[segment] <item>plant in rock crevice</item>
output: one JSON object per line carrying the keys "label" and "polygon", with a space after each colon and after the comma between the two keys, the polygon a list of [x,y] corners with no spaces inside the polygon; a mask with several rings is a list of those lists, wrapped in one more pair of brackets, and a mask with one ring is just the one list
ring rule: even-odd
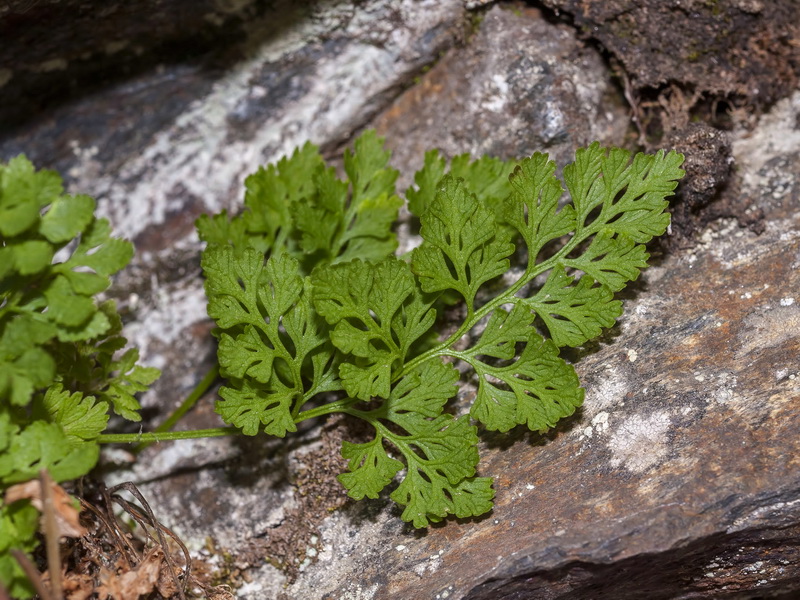
{"label": "plant in rock crevice", "polygon": [[[682,156],[676,153],[638,154],[594,144],[581,150],[563,172],[569,202],[551,160],[539,153],[518,161],[458,156],[449,162],[432,150],[405,195],[413,218],[418,219],[421,244],[405,257],[397,257],[394,227],[403,202],[394,190],[398,172],[388,166],[389,153],[374,132],[365,132],[345,155],[343,180],[310,143],[247,178],[244,212],[232,218],[225,213],[198,219],[209,314],[217,325],[219,372],[226,380],[215,409],[230,427],[168,433],[176,418],[149,434],[107,434],[109,410],[128,420],[139,420],[135,393],[145,390],[159,373],[137,365],[137,350],[128,349],[114,304],[96,298],[133,255],[130,243],[111,237],[108,222],[94,217],[94,201],[87,196],[64,196],[57,174],[35,170],[22,156],[0,169],[0,492],[47,469],[57,482],[85,475],[98,460],[98,444],[260,433],[283,437],[304,420],[340,412],[367,422],[371,432],[365,442],[343,442],[342,455],[349,465],[338,478],[353,499],[375,498],[389,485],[405,520],[420,528],[451,515],[472,518],[492,509],[492,478],[478,475],[478,425],[504,433],[517,426],[543,432],[574,412],[584,398],[574,367],[559,357],[559,348],[579,346],[596,337],[622,314],[622,303],[613,296],[648,265],[645,244],[668,228],[667,200],[681,177]],[[34,547],[37,513],[27,501],[0,504],[0,583],[18,597],[32,593],[9,550],[29,551]],[[447,406],[469,380],[477,387],[468,415],[454,416]],[[441,334],[442,313],[455,302],[464,303],[463,319]],[[213,371],[175,414],[182,414],[214,379]],[[524,262],[510,277],[512,259]]]}
{"label": "plant in rock crevice", "polygon": [[[112,237],[108,221],[94,217],[95,201],[86,195],[64,195],[60,177],[52,171],[38,171],[22,156],[0,166],[0,493],[4,494],[11,485],[37,478],[41,470],[47,470],[55,481],[72,480],[89,472],[99,457],[98,437],[106,429],[110,410],[127,420],[139,421],[139,405],[134,395],[146,389],[158,375],[158,370],[137,365],[138,351],[132,348],[121,353],[127,342],[120,334],[123,325],[112,301],[98,301],[97,297],[110,286],[110,277],[129,262],[134,252],[131,243]],[[32,550],[39,516],[28,501],[1,502],[0,507],[0,582],[16,598],[33,592],[18,563],[10,556],[10,549]]]}
{"label": "plant in rock crevice", "polygon": [[[247,180],[246,212],[235,218],[201,219],[197,226],[208,246],[202,257],[210,315],[218,326],[220,370],[227,381],[216,408],[226,421],[250,436],[262,431],[282,437],[304,419],[342,412],[370,423],[375,437],[364,443],[345,442],[341,451],[349,467],[339,478],[352,498],[375,497],[404,470],[391,498],[404,507],[402,518],[421,528],[450,514],[460,517],[477,516],[492,508],[491,478],[477,476],[477,423],[503,433],[518,425],[543,432],[579,407],[584,395],[573,367],[559,356],[559,347],[580,345],[597,336],[622,314],[622,303],[613,296],[647,266],[646,242],[667,230],[666,198],[682,175],[682,157],[674,152],[632,156],[623,149],[605,149],[596,143],[577,152],[575,162],[564,167],[564,180],[572,201],[560,206],[563,188],[548,157],[539,153],[517,162],[457,157],[449,165],[435,152],[428,153],[408,197],[410,211],[420,220],[422,244],[405,260],[385,254],[396,245],[391,228],[398,207],[392,185],[396,177],[379,138],[369,131],[356,142],[356,153],[344,155],[347,180],[340,182],[309,145]],[[444,410],[463,379],[453,361],[466,365],[478,383],[469,415],[455,417]],[[436,339],[436,326],[444,295],[457,297],[466,305],[466,317],[446,339]],[[519,277],[504,287],[496,285],[518,248],[528,261]],[[334,240],[358,241],[359,257]]]}

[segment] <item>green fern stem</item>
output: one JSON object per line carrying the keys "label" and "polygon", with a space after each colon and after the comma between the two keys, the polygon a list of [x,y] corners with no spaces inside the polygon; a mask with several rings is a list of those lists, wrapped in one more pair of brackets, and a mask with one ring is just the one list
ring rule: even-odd
{"label": "green fern stem", "polygon": [[348,397],[301,412],[293,419],[296,424],[306,420],[338,412],[349,413],[349,407],[359,402],[358,399]]}
{"label": "green fern stem", "polygon": [[561,249],[548,259],[538,264],[534,263],[536,256],[529,256],[529,263],[524,274],[504,292],[482,306],[477,311],[471,312],[458,329],[448,338],[433,348],[407,362],[393,379],[394,383],[408,374],[421,364],[435,358],[442,356],[450,356],[464,360],[461,354],[451,348],[461,337],[471,330],[486,316],[503,304],[513,303],[516,293],[540,274],[554,267],[558,261],[568,254],[577,246],[595,232],[593,228],[584,228],[584,230],[576,233]]}
{"label": "green fern stem", "polygon": [[139,433],[131,434],[101,434],[94,440],[102,444],[119,443],[150,443],[166,441],[230,436],[233,435],[241,435],[241,431],[237,428],[233,427],[222,427],[218,428],[195,430]]}
{"label": "green fern stem", "polygon": [[[170,431],[177,423],[197,402],[213,384],[219,377],[219,366],[215,364],[206,374],[176,410],[160,425],[154,431],[154,433],[162,433]],[[137,453],[152,444],[155,441],[143,442],[135,449]]]}

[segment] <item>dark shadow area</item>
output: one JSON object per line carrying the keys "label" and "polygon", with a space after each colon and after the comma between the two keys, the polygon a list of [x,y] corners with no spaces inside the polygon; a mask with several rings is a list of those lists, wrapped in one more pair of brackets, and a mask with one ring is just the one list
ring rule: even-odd
{"label": "dark shadow area", "polygon": [[[37,165],[61,171],[69,183],[69,172],[79,154],[85,159],[87,152],[104,164],[104,170],[115,172],[125,157],[146,145],[146,141],[188,110],[191,103],[211,92],[217,82],[260,47],[308,17],[311,8],[329,1],[299,2],[255,0],[233,10],[214,0],[173,0],[167,3],[148,0],[143,2],[63,0],[59,2],[28,0],[15,3],[0,16],[0,160],[4,161],[23,152]],[[286,92],[278,82],[266,81],[268,88],[277,94]]]}
{"label": "dark shadow area", "polygon": [[529,430],[525,425],[519,425],[506,433],[495,431],[490,431],[479,425],[478,433],[480,440],[487,449],[496,450],[506,450],[520,442],[524,442],[533,447],[543,446],[552,441],[560,435],[569,432],[580,423],[583,417],[583,407],[578,407],[572,415],[559,420],[556,426],[543,433]]}
{"label": "dark shadow area", "polygon": [[[252,0],[237,7],[212,0],[145,0],[141,2],[65,0],[50,2],[35,0],[12,0],[9,7],[0,15],[0,60],[6,82],[0,102],[0,129],[9,130],[64,104],[121,84],[162,72],[168,79],[179,79],[187,71],[197,71],[202,79],[210,79],[224,72],[248,54],[248,32],[254,32],[260,43],[267,41],[306,16],[310,6],[326,2]],[[165,106],[156,106],[160,113]]]}

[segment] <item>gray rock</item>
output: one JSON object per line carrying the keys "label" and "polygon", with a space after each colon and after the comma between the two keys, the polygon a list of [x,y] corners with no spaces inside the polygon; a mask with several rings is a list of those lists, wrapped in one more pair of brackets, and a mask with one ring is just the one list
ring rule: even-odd
{"label": "gray rock", "polygon": [[387,134],[387,142],[393,153],[393,162],[401,171],[400,189],[410,186],[412,174],[422,166],[425,151],[438,147],[447,158],[465,152],[477,157],[486,154],[504,159],[528,156],[537,151],[547,151],[561,165],[572,157],[576,148],[598,140],[608,144],[622,144],[628,123],[621,98],[612,85],[606,68],[596,50],[579,42],[569,26],[549,23],[537,8],[519,7],[510,10],[495,6],[487,11],[467,48],[447,54],[414,86],[401,96],[374,122],[378,132]]}
{"label": "gray rock", "polygon": [[323,523],[320,555],[285,592],[287,598],[570,598],[788,598],[800,588],[800,464],[800,362],[800,238],[798,161],[800,138],[793,126],[800,107],[800,92],[778,105],[751,134],[739,133],[733,145],[746,193],[764,196],[760,205],[770,208],[762,236],[739,228],[733,219],[706,230],[693,252],[661,259],[625,297],[625,315],[612,333],[576,364],[587,393],[583,410],[546,437],[525,433],[485,438],[480,473],[496,477],[497,498],[494,512],[476,522],[448,522],[421,535],[401,526],[390,507],[378,502],[336,513]]}
{"label": "gray rock", "polygon": [[[216,439],[151,446],[136,465],[114,476],[138,481],[160,519],[210,562],[230,553],[232,567],[250,569],[239,598],[729,598],[777,597],[800,589],[800,440],[799,303],[800,100],[800,93],[778,104],[752,132],[736,132],[732,145],[743,193],[756,197],[765,217],[762,236],[725,221],[706,229],[694,250],[662,257],[624,297],[627,314],[592,350],[573,355],[587,393],[584,409],[545,437],[524,432],[483,437],[481,473],[496,477],[496,508],[484,519],[462,522],[451,520],[421,533],[406,527],[387,498],[350,504],[334,477],[342,464],[337,452],[347,424],[311,424],[292,439]],[[63,107],[50,118],[0,142],[3,160],[29,143],[43,164],[68,170],[72,189],[100,196],[102,210],[139,248],[139,258],[124,283],[129,336],[150,362],[168,370],[146,403],[166,413],[197,380],[213,354],[199,278],[192,222],[199,212],[239,206],[242,176],[308,138],[332,148],[370,122],[404,145],[396,147],[396,164],[407,170],[430,145],[443,145],[448,155],[466,151],[512,157],[548,147],[562,162],[575,146],[597,138],[616,143],[627,121],[613,99],[600,59],[565,30],[523,7],[519,15],[492,8],[469,45],[450,52],[385,114],[381,112],[413,75],[458,37],[464,8],[460,2],[321,2],[277,30],[261,19],[250,23],[246,59],[220,76],[189,66],[148,74]],[[208,398],[187,417],[184,428],[219,424]],[[138,109],[124,106],[131,98],[143,101]]]}

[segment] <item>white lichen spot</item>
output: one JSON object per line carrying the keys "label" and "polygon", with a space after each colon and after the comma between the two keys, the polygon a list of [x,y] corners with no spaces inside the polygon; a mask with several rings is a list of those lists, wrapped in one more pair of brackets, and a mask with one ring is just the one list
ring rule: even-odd
{"label": "white lichen spot", "polygon": [[734,390],[730,388],[721,388],[715,396],[715,401],[719,404],[728,404],[736,398],[736,394]]}
{"label": "white lichen spot", "polygon": [[300,564],[298,569],[300,572],[304,572],[308,566],[312,563],[312,559],[308,557],[306,557]]}
{"label": "white lichen spot", "polygon": [[705,375],[701,374],[696,374],[694,378],[696,381],[700,382],[704,382],[705,380]]}
{"label": "white lichen spot", "polygon": [[592,420],[592,424],[597,432],[600,433],[604,432],[608,429],[609,425],[609,415],[607,412],[603,411],[594,416]]}
{"label": "white lichen spot", "polygon": [[418,576],[422,577],[426,572],[435,573],[442,566],[442,556],[444,553],[444,549],[441,549],[435,554],[430,555],[428,559],[415,565],[412,569]]}
{"label": "white lichen spot", "polygon": [[97,164],[95,158],[99,153],[99,148],[95,146],[82,147],[77,140],[70,140],[69,146],[73,154],[78,160],[68,171],[69,176],[75,178],[80,177],[82,173],[85,173],[91,170],[91,165]]}
{"label": "white lichen spot", "polygon": [[788,297],[780,299],[780,306],[785,307],[792,306],[795,302],[795,298],[793,297]]}
{"label": "white lichen spot", "polygon": [[535,489],[535,486],[532,484],[526,484],[526,486],[525,486],[527,490],[531,490]]}
{"label": "white lichen spot", "polygon": [[588,407],[592,407],[599,411],[618,406],[628,391],[628,382],[625,377],[621,375],[619,371],[609,366],[606,368],[601,381],[587,389],[584,406]]}
{"label": "white lichen spot", "polygon": [[487,110],[495,112],[501,112],[506,107],[509,86],[507,81],[502,75],[496,74],[492,77],[493,92],[489,98],[483,103],[483,107]]}
{"label": "white lichen spot", "polygon": [[266,97],[268,92],[267,88],[259,85],[254,85],[249,89],[249,94],[251,98],[258,99]]}
{"label": "white lichen spot", "polygon": [[404,545],[400,544],[395,547],[395,550],[399,552],[405,551],[407,547]]}
{"label": "white lichen spot", "polygon": [[745,292],[745,293],[740,295],[740,299],[751,299],[752,297],[752,293],[750,292]]}
{"label": "white lichen spot", "polygon": [[136,293],[132,293],[128,295],[127,303],[127,307],[129,311],[134,312],[139,308],[141,297]]}
{"label": "white lichen spot", "polygon": [[373,600],[381,585],[376,583],[366,588],[357,587],[356,585],[352,585],[346,590],[344,594],[340,596],[341,600]]}
{"label": "white lichen spot", "polygon": [[638,359],[638,354],[636,350],[634,349],[627,349],[626,354],[627,352],[627,357],[630,362],[634,362]]}
{"label": "white lichen spot", "polygon": [[624,467],[633,472],[640,473],[658,464],[668,453],[667,436],[671,423],[669,414],[663,411],[659,411],[647,416],[635,415],[623,422],[613,433],[609,442],[609,447],[612,453],[611,465],[615,467]]}
{"label": "white lichen spot", "polygon": [[436,599],[441,599],[443,600],[450,597],[451,591],[452,593],[455,589],[454,585],[449,585],[449,586],[433,597]]}

